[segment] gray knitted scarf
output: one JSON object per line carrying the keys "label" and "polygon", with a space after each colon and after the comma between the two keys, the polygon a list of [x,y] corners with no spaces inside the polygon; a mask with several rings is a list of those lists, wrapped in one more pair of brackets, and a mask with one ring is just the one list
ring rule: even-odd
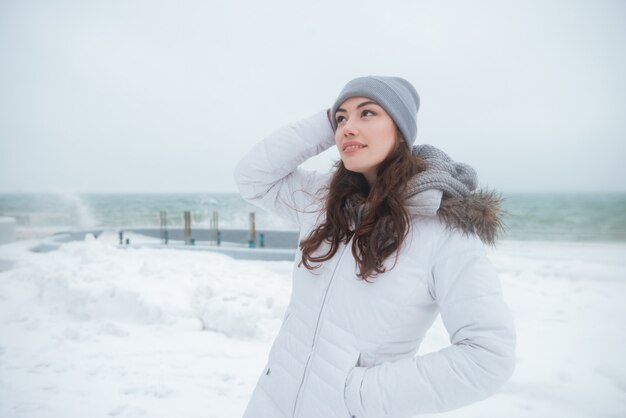
{"label": "gray knitted scarf", "polygon": [[427,169],[414,177],[409,183],[407,190],[407,198],[429,189],[437,189],[442,191],[444,196],[455,197],[462,197],[466,196],[477,187],[477,175],[474,169],[467,164],[463,163],[455,162],[443,151],[431,145],[425,144],[413,146],[412,151],[413,155],[417,155],[424,159],[427,164]]}

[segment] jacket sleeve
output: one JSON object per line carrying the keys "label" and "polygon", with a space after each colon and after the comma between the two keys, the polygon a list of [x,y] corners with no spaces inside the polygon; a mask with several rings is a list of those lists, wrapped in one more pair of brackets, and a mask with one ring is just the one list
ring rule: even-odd
{"label": "jacket sleeve", "polygon": [[234,178],[241,196],[247,201],[270,212],[276,213],[300,226],[302,211],[312,202],[311,192],[314,186],[324,176],[316,172],[297,168],[301,163],[335,145],[334,135],[326,111],[326,109],[306,118],[282,127],[254,145],[237,164],[234,173]]}
{"label": "jacket sleeve", "polygon": [[499,389],[511,376],[515,367],[516,334],[512,314],[503,298],[501,286],[495,269],[487,257],[483,244],[475,235],[465,236],[454,233],[452,250],[444,251],[433,261],[431,290],[439,308],[442,320],[449,334],[451,345],[438,351],[419,356],[409,357],[367,368],[354,367],[348,376],[345,389],[346,403],[351,413],[359,418],[402,417],[425,413],[436,413],[451,410],[485,399]]}

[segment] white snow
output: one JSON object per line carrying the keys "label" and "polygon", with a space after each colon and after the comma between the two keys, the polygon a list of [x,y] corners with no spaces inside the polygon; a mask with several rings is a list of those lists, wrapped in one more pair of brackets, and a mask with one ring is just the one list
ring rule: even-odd
{"label": "white snow", "polygon": [[[148,248],[118,248],[116,233],[103,233],[99,238],[63,244],[58,250],[45,253],[28,252],[38,241],[21,241],[0,246],[0,418],[139,417],[240,417],[265,363],[270,344],[278,330],[291,292],[291,262],[235,260],[218,253]],[[505,297],[514,312],[518,335],[518,364],[513,378],[495,395],[486,400],[436,417],[619,417],[626,411],[626,364],[621,357],[626,341],[626,308],[622,301],[626,293],[626,243],[562,243],[501,241],[496,249],[489,249],[491,259],[499,271]],[[438,319],[420,349],[420,355],[449,345],[446,330]],[[131,242],[141,242],[141,237],[133,236]]]}

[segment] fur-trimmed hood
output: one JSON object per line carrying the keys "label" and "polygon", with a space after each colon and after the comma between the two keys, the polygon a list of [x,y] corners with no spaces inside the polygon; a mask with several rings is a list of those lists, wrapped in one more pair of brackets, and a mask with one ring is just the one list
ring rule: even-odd
{"label": "fur-trimmed hood", "polygon": [[484,243],[495,246],[499,234],[505,230],[502,218],[505,212],[501,207],[502,198],[500,194],[492,190],[476,190],[463,197],[452,197],[445,194],[439,189],[430,189],[407,198],[406,202],[409,213],[416,215],[439,216],[449,228],[458,229],[467,234],[476,234]]}
{"label": "fur-trimmed hood", "polygon": [[477,190],[464,197],[443,197],[436,214],[443,220],[448,227],[452,228],[456,228],[468,234],[476,233],[484,243],[494,246],[499,234],[505,230],[505,228],[502,218],[505,212],[501,207],[502,198],[500,194],[495,191],[483,190]]}

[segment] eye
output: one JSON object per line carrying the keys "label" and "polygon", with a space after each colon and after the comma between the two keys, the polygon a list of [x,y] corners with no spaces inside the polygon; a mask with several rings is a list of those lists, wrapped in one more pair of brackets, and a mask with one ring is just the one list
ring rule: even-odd
{"label": "eye", "polygon": [[370,113],[372,115],[377,115],[374,112],[368,109],[364,110],[363,109],[362,116],[364,116],[366,115],[366,113]]}
{"label": "eye", "polygon": [[337,116],[336,121],[338,125],[342,120],[342,119],[346,119],[345,118],[344,116]]}

